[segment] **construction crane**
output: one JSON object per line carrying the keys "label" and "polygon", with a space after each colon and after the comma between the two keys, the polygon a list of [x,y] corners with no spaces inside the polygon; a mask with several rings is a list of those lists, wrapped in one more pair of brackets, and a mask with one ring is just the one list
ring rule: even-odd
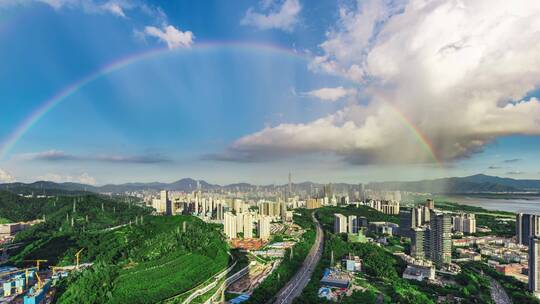
{"label": "construction crane", "polygon": [[75,255],[76,259],[76,268],[78,271],[79,267],[80,256],[81,252],[85,249],[84,248],[80,249]]}
{"label": "construction crane", "polygon": [[40,277],[39,276],[40,263],[43,262],[48,262],[48,260],[41,259],[37,259],[35,260],[24,260],[27,262],[36,262],[36,267],[37,269],[35,274],[36,274],[38,290],[41,289],[42,285],[42,281]]}

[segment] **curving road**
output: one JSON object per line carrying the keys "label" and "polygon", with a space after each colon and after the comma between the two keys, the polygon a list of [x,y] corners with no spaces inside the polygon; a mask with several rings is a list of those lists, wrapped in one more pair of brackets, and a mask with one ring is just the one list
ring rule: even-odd
{"label": "curving road", "polygon": [[294,276],[276,295],[274,303],[281,304],[288,304],[292,303],[293,299],[300,295],[305,287],[308,283],[315,268],[322,255],[323,249],[323,232],[319,223],[315,216],[315,212],[313,212],[312,217],[317,227],[315,243],[313,245],[302,266]]}

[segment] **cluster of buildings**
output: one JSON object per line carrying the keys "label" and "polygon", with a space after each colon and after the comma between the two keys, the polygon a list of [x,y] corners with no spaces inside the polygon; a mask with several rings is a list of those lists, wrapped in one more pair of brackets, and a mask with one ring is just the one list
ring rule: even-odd
{"label": "cluster of buildings", "polygon": [[14,238],[16,233],[26,229],[44,221],[41,219],[37,219],[39,220],[35,220],[27,222],[8,223],[4,224],[0,224],[0,243],[4,243],[10,241]]}
{"label": "cluster of buildings", "polygon": [[452,223],[453,231],[456,232],[460,232],[466,234],[472,234],[476,233],[476,219],[475,214],[470,213],[464,214],[466,213],[462,213],[460,214],[452,217]]}
{"label": "cluster of buildings", "polygon": [[400,202],[396,200],[370,200],[365,203],[365,205],[385,214],[394,215],[398,215],[400,212]]}
{"label": "cluster of buildings", "polygon": [[363,217],[359,217],[352,215],[347,216],[340,214],[336,213],[334,216],[334,233],[345,233],[354,234],[358,233],[360,227],[367,227],[367,218]]}
{"label": "cluster of buildings", "polygon": [[[226,236],[230,239],[234,239],[238,238],[240,232],[242,234],[244,239],[249,239],[253,238],[253,224],[255,219],[253,215],[249,213],[239,213],[235,214],[231,212],[226,212],[224,220],[224,232]],[[257,221],[257,234],[258,238],[266,241],[270,239],[271,217],[263,215],[258,217]]]}
{"label": "cluster of buildings", "polygon": [[400,212],[400,227],[399,231],[401,236],[411,238],[411,256],[418,258],[424,258],[433,261],[436,265],[440,266],[451,263],[452,233],[452,217],[448,214],[439,212],[434,209],[434,202],[428,199],[424,205],[406,210],[405,209]]}

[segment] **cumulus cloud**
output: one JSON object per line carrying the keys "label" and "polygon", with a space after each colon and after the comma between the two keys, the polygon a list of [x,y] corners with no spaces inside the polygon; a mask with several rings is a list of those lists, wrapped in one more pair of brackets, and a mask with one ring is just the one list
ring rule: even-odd
{"label": "cumulus cloud", "polygon": [[262,30],[273,29],[279,29],[287,31],[292,31],[293,27],[298,21],[298,16],[301,11],[302,7],[298,0],[286,0],[276,7],[276,1],[263,0],[261,3],[261,7],[264,12],[255,12],[253,8],[249,8],[241,22],[242,25],[254,26]]}
{"label": "cumulus cloud", "polygon": [[117,163],[140,164],[154,164],[171,162],[171,160],[158,154],[134,155],[110,155],[106,154],[90,155],[76,155],[63,152],[65,151],[51,150],[41,152],[20,154],[15,157],[16,159],[21,160],[50,161],[48,162],[73,161],[89,161],[106,162]]}
{"label": "cumulus cloud", "polygon": [[88,174],[89,173],[83,173],[79,175],[64,175],[53,173],[48,173],[48,174],[41,176],[37,178],[38,180],[49,181],[60,183],[65,182],[79,183],[91,185],[96,185],[96,179]]}
{"label": "cumulus cloud", "polygon": [[455,1],[433,1],[413,0],[406,2],[367,0],[358,2],[355,6],[341,8],[338,23],[328,31],[326,40],[320,44],[320,52],[310,64],[310,68],[316,72],[343,76],[359,85],[368,103],[348,104],[338,112],[311,122],[300,124],[283,124],[245,136],[235,141],[221,157],[238,161],[271,158],[308,153],[331,153],[353,163],[380,162],[412,163],[442,161],[447,162],[466,157],[483,150],[486,144],[501,136],[517,134],[540,135],[540,100],[526,95],[540,86],[540,44],[534,42],[540,40],[540,1],[471,0]]}
{"label": "cumulus cloud", "polygon": [[333,88],[322,88],[303,93],[302,95],[317,98],[323,101],[329,101],[334,102],[348,96],[355,96],[357,92],[355,89],[347,89],[341,86]]}
{"label": "cumulus cloud", "polygon": [[15,182],[15,177],[11,175],[11,174],[0,168],[0,183],[8,183]]}
{"label": "cumulus cloud", "polygon": [[194,34],[190,31],[185,31],[183,32],[171,25],[166,25],[162,29],[152,26],[146,26],[144,32],[146,35],[156,37],[161,41],[167,44],[168,48],[171,49],[182,47],[189,47],[193,44]]}

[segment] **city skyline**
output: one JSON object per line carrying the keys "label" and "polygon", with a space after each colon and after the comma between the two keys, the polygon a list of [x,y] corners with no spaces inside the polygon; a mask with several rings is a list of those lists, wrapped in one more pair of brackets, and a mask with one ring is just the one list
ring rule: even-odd
{"label": "city skyline", "polygon": [[185,176],[221,184],[250,181],[256,184],[287,184],[287,174],[292,171],[293,181],[338,182],[352,183],[391,180],[414,180],[482,173],[515,178],[540,179],[540,164],[534,160],[540,145],[540,102],[539,47],[531,42],[538,38],[538,23],[533,21],[540,10],[540,4],[527,0],[511,6],[503,1],[450,2],[437,0],[428,6],[418,1],[385,3],[378,1],[309,2],[298,0],[223,3],[219,2],[71,1],[36,1],[12,0],[0,4],[0,42],[10,46],[0,50],[0,73],[3,111],[0,115],[0,182],[45,180],[79,182],[95,185],[130,182],[173,181]]}

